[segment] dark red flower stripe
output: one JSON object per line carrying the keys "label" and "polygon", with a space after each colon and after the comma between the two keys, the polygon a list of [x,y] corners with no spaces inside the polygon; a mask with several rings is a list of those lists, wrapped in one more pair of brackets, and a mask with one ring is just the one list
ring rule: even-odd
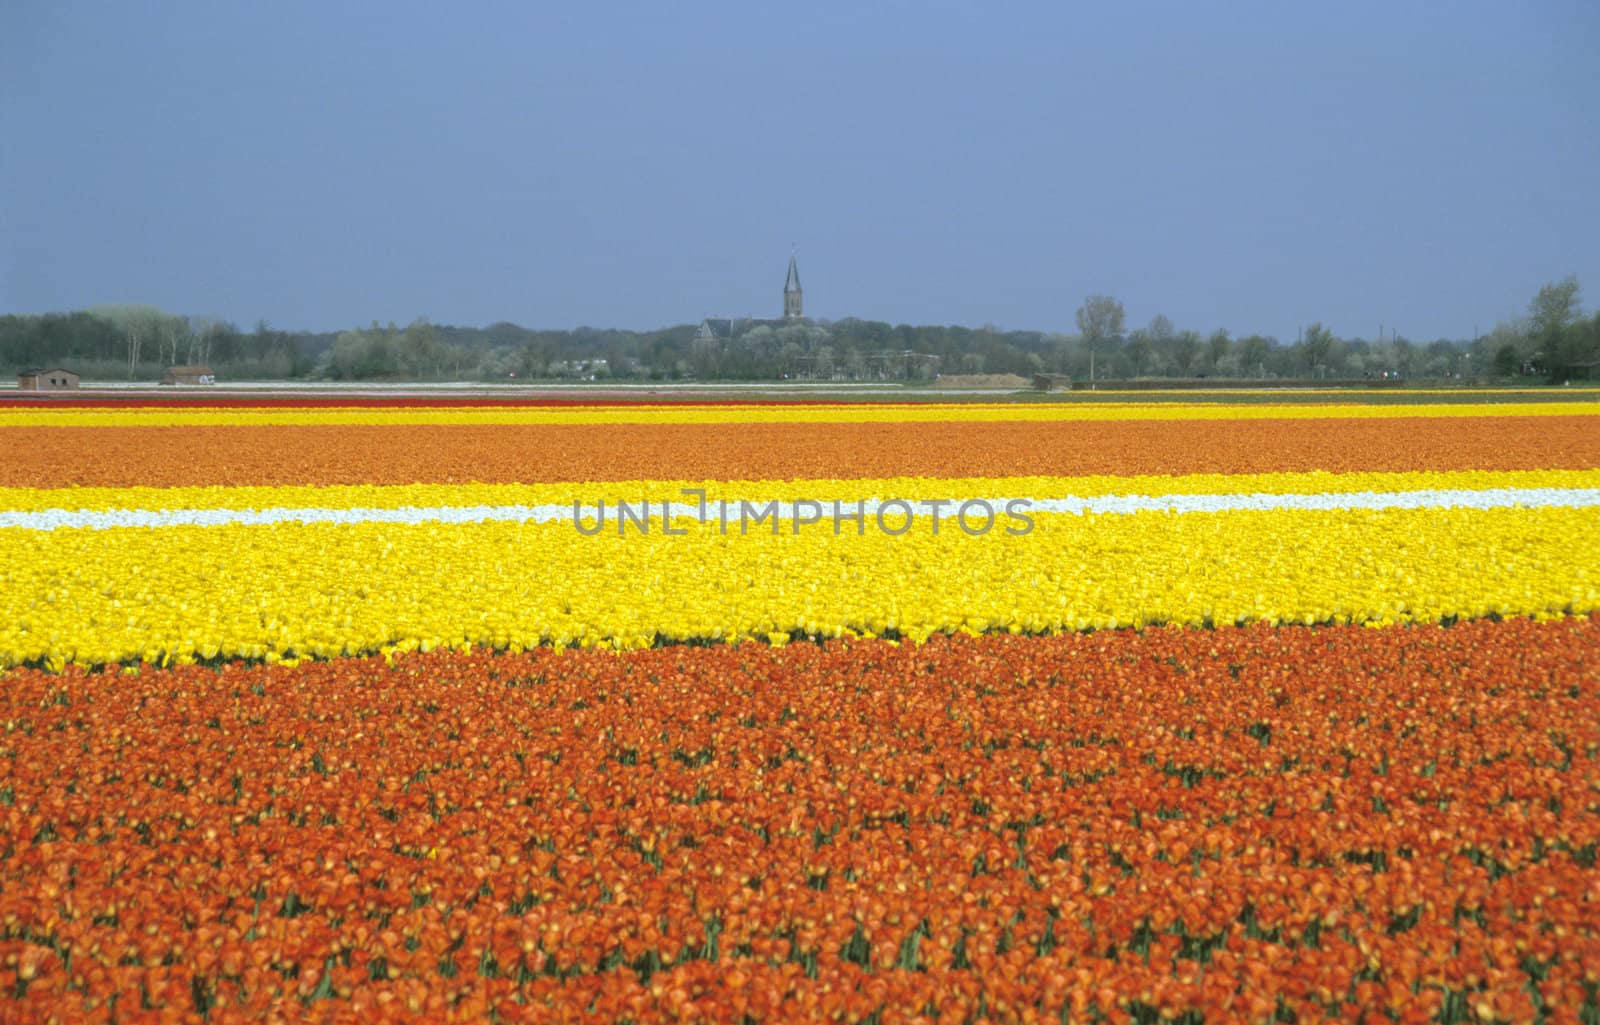
{"label": "dark red flower stripe", "polygon": [[[663,392],[659,393],[593,392],[574,397],[480,393],[465,395],[379,395],[306,393],[291,395],[209,394],[175,394],[171,392],[84,393],[47,395],[31,394],[0,394],[0,410],[14,408],[131,408],[144,407],[221,409],[244,408],[413,408],[512,407],[595,408],[684,405],[721,407],[870,405],[875,406],[924,406],[929,402],[897,401],[870,396],[852,399],[756,398],[732,398],[716,393]],[[939,401],[963,401],[962,395]]]}

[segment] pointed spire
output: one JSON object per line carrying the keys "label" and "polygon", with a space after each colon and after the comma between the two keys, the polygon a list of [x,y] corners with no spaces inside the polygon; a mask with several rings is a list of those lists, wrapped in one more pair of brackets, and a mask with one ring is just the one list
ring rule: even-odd
{"label": "pointed spire", "polygon": [[802,304],[802,291],[798,274],[796,257],[792,251],[784,292],[783,300],[784,320],[789,321],[799,321],[803,319]]}

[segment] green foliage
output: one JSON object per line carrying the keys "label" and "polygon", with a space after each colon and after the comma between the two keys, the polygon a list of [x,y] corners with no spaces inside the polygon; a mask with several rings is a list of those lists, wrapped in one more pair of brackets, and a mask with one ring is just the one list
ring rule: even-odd
{"label": "green foliage", "polygon": [[1333,333],[1319,322],[1315,322],[1305,329],[1299,348],[1301,357],[1305,364],[1314,374],[1327,366],[1334,347],[1335,339]]}
{"label": "green foliage", "polygon": [[304,375],[315,365],[308,342],[317,336],[273,331],[263,321],[253,334],[242,334],[233,324],[217,318],[172,316],[149,306],[105,306],[82,312],[0,316],[0,363],[12,374],[28,368],[62,365],[92,379],[120,378],[157,380],[164,368],[177,364],[212,365],[224,379],[281,378]]}
{"label": "green foliage", "polygon": [[1311,325],[1294,345],[1254,333],[1235,338],[1223,329],[1204,337],[1157,314],[1147,325],[1124,335],[1126,312],[1113,296],[1089,295],[1076,313],[1077,334],[898,323],[852,318],[794,323],[748,320],[720,321],[712,338],[700,338],[697,324],[683,324],[647,332],[606,329],[537,330],[502,321],[482,328],[435,325],[426,319],[325,333],[278,331],[262,320],[248,333],[218,318],[174,316],[148,306],[122,306],[38,316],[0,316],[0,362],[7,373],[59,364],[93,379],[126,378],[155,381],[166,366],[187,363],[209,365],[222,382],[312,377],[340,380],[623,381],[722,380],[922,380],[956,374],[1064,375],[1080,381],[1103,380],[1138,378],[1246,381],[1304,378],[1398,380],[1534,373],[1555,381],[1600,379],[1600,318],[1583,318],[1575,278],[1542,287],[1523,322],[1505,323],[1474,343],[1440,338],[1422,347],[1402,337],[1340,338],[1319,322]]}

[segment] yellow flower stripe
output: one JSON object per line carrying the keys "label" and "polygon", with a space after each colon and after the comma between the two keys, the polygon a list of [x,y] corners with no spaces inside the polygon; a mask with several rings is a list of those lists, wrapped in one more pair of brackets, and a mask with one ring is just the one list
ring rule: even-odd
{"label": "yellow flower stripe", "polygon": [[908,500],[1022,497],[1039,499],[1069,496],[1203,494],[1297,494],[1512,488],[1600,488],[1600,470],[1529,470],[1525,471],[1430,471],[1371,473],[1200,474],[1177,476],[1035,476],[943,479],[920,477],[738,481],[637,481],[523,484],[301,485],[150,488],[77,487],[54,489],[0,488],[0,511],[79,510],[135,510],[317,508],[329,509],[530,505],[562,505],[649,501],[655,509],[663,502],[692,503],[685,489],[704,489],[708,501],[904,499]]}
{"label": "yellow flower stripe", "polygon": [[821,405],[546,407],[522,408],[411,408],[217,409],[147,408],[134,410],[78,409],[0,410],[0,427],[235,426],[258,425],[515,425],[966,422],[1029,422],[1147,420],[1369,419],[1437,417],[1539,417],[1600,415],[1600,406],[1593,402],[1554,402],[1368,405],[1350,404],[1239,405],[1194,403],[1021,404]]}
{"label": "yellow flower stripe", "polygon": [[1031,534],[883,533],[720,534],[713,523],[679,535],[582,536],[569,523],[381,524],[132,528],[116,530],[0,531],[0,664],[167,660],[233,656],[277,658],[472,644],[525,648],[534,644],[640,646],[664,639],[756,637],[782,641],[792,630],[822,636],[893,631],[917,639],[939,630],[1048,630],[1139,625],[1150,622],[1347,621],[1376,623],[1491,614],[1559,614],[1600,608],[1600,538],[1594,509],[1251,510],[1201,514],[1035,515]]}
{"label": "yellow flower stripe", "polygon": [[[1385,388],[1368,390],[1357,388],[1287,388],[1266,386],[1259,387],[1175,389],[1143,388],[1122,388],[1086,392],[1082,386],[1073,392],[1061,393],[1060,397],[1076,399],[1093,395],[1120,396],[1127,395],[1204,396],[1311,395],[1343,396],[1353,401],[1381,400],[1384,396],[1407,395],[1456,395],[1489,396],[1512,395],[1538,396],[1552,394],[1555,390],[1539,386],[1518,388]],[[1560,395],[1600,395],[1600,387],[1567,387],[1559,388]]]}

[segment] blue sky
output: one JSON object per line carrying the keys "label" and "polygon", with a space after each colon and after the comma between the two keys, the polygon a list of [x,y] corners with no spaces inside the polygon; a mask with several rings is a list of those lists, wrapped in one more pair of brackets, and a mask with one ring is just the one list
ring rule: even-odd
{"label": "blue sky", "polygon": [[119,301],[295,328],[336,329],[376,321],[650,328],[718,314],[778,315],[790,246],[797,246],[809,315],[1070,332],[1084,296],[1104,292],[1124,301],[1130,328],[1163,313],[1179,327],[1294,337],[1299,326],[1320,319],[1341,336],[1467,337],[1521,311],[1541,284],[1571,274],[1600,296],[1600,5],[1584,0],[1513,3],[715,3],[661,4],[212,2],[131,4],[12,0],[0,5],[0,312],[45,312]]}

